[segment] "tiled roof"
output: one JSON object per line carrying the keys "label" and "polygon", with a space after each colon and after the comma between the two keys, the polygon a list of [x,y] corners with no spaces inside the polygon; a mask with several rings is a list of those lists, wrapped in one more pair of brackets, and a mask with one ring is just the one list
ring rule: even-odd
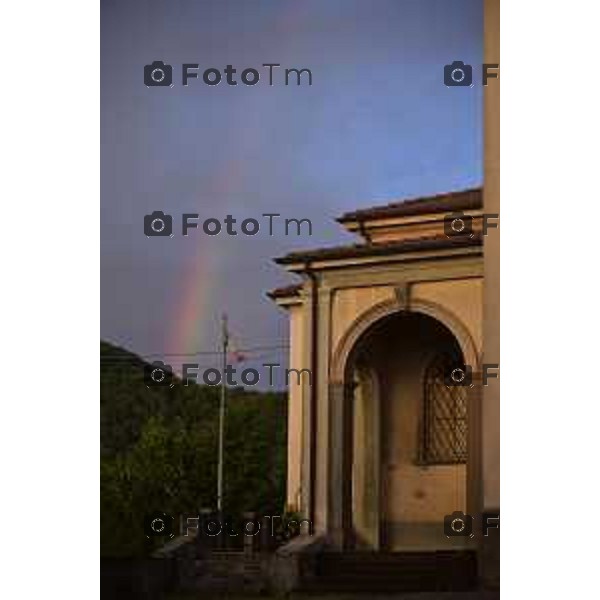
{"label": "tiled roof", "polygon": [[458,248],[481,245],[482,239],[480,235],[448,237],[440,236],[374,244],[360,244],[323,248],[293,252],[283,257],[276,258],[275,262],[282,265],[308,261],[319,260],[353,258],[384,255],[417,251]]}
{"label": "tiled roof", "polygon": [[302,283],[298,283],[275,289],[267,292],[267,296],[274,300],[280,298],[299,296],[302,288]]}
{"label": "tiled roof", "polygon": [[428,197],[409,199],[349,212],[342,215],[337,221],[341,223],[352,221],[390,217],[413,216],[431,213],[460,211],[477,209],[482,207],[482,188],[475,188],[466,190],[451,192]]}

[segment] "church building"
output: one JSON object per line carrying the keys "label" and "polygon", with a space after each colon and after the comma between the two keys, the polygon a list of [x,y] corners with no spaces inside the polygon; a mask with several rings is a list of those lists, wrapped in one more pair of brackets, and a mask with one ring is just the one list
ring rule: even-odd
{"label": "church building", "polygon": [[[482,374],[484,284],[483,233],[485,225],[482,189],[468,189],[429,197],[406,200],[344,214],[337,221],[359,239],[352,245],[295,252],[275,260],[302,282],[270,292],[269,296],[290,315],[290,368],[311,370],[311,379],[289,384],[288,458],[287,504],[312,521],[316,536],[337,552],[367,551],[386,553],[477,550],[479,544],[486,482],[483,463]],[[448,530],[448,517],[459,513],[473,516],[473,531],[467,515],[465,529]]]}

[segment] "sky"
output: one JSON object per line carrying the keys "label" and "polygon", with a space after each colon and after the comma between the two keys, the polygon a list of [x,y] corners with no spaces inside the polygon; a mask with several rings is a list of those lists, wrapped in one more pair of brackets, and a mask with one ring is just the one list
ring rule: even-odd
{"label": "sky", "polygon": [[[235,347],[258,349],[247,354],[247,366],[264,361],[285,363],[288,334],[286,314],[264,295],[267,290],[295,281],[271,259],[293,250],[356,242],[334,219],[345,211],[401,199],[478,186],[482,181],[482,92],[478,80],[473,87],[445,87],[442,67],[456,60],[479,66],[483,57],[482,0],[207,0],[101,0],[101,337],[151,360],[161,359],[178,370],[182,361],[215,367],[219,335],[220,314],[226,310]],[[181,236],[181,214],[198,213],[200,222],[234,216],[238,232],[242,219],[257,218],[261,228],[256,236],[205,235],[201,227]],[[143,218],[157,209],[173,216],[174,237],[146,237]],[[271,236],[263,213],[279,213],[284,218],[311,219],[312,235],[287,235],[277,220]],[[157,59],[173,66],[173,87],[145,87],[144,67]],[[238,85],[205,85],[201,76],[206,68],[225,69],[228,64],[235,68]],[[311,69],[311,84],[284,85],[284,69]],[[199,77],[182,86],[181,64],[199,63]],[[260,81],[254,86],[243,85],[239,74],[248,67],[259,71]],[[270,87],[265,63],[280,63]]]}

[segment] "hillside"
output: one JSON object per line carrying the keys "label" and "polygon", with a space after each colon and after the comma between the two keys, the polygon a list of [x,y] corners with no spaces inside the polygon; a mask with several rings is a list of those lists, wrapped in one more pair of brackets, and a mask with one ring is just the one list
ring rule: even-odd
{"label": "hillside", "polygon": [[[182,386],[179,381],[173,388],[147,388],[143,379],[145,362],[133,353],[101,341],[101,463],[102,555],[130,555],[143,553],[146,542],[142,527],[144,515],[158,509],[172,514],[191,513],[200,508],[214,508],[216,480],[218,388],[198,385]],[[284,503],[287,405],[285,394],[249,392],[236,388],[229,391],[225,441],[225,509],[233,515],[252,509],[261,512],[282,510]]]}

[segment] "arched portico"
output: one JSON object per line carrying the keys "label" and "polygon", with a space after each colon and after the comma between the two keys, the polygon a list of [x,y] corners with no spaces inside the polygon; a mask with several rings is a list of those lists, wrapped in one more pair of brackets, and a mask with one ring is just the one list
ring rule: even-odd
{"label": "arched portico", "polygon": [[423,426],[423,380],[427,364],[440,352],[453,355],[456,361],[472,366],[476,378],[479,368],[479,355],[468,328],[451,311],[433,301],[412,299],[409,305],[398,295],[366,310],[351,323],[332,354],[330,382],[343,393],[343,424],[342,441],[336,450],[342,454],[341,505],[342,542],[344,546],[395,550],[417,548],[438,549],[465,544],[465,539],[449,540],[442,533],[443,516],[456,510],[475,512],[479,478],[477,461],[478,429],[476,416],[479,412],[477,387],[463,389],[466,414],[468,455],[463,464],[425,464],[419,454],[419,439]]}
{"label": "arched portico", "polygon": [[364,312],[349,325],[333,352],[330,373],[330,380],[335,383],[343,383],[349,354],[355,346],[359,338],[375,323],[388,316],[402,312],[420,313],[431,317],[439,321],[449,329],[456,338],[461,348],[466,363],[472,366],[475,372],[480,370],[480,357],[472,337],[466,325],[451,311],[440,304],[430,300],[411,298],[409,303],[396,298],[382,301],[376,304]]}
{"label": "arched portico", "polygon": [[[445,538],[444,515],[460,509],[476,518],[482,513],[483,489],[480,457],[486,454],[481,442],[480,363],[483,344],[483,215],[480,190],[466,190],[348,212],[337,220],[349,231],[361,238],[357,244],[290,253],[276,261],[303,280],[298,285],[273,291],[270,296],[290,313],[291,363],[313,370],[313,384],[289,390],[288,502],[313,520],[317,538],[332,550],[431,551],[434,564],[442,549],[462,559],[473,540]],[[471,366],[474,386],[466,388],[447,384],[444,373],[457,362]],[[460,210],[468,215],[472,228],[463,236],[447,235],[446,220]],[[381,556],[383,564],[391,557]]]}

